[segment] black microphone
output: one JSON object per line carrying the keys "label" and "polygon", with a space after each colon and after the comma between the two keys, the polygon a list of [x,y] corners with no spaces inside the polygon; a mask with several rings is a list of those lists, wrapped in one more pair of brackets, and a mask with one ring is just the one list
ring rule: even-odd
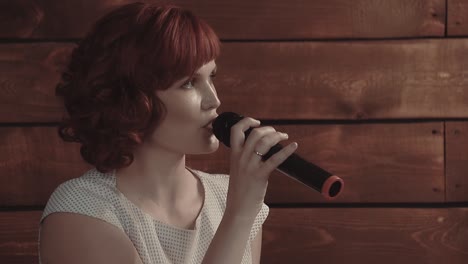
{"label": "black microphone", "polygon": [[[343,189],[344,183],[342,179],[305,160],[294,153],[276,168],[277,170],[307,186],[312,188],[321,193],[326,199],[335,199]],[[231,112],[223,112],[213,122],[213,133],[222,143],[230,148],[231,128],[232,126],[244,118],[244,116]],[[262,158],[262,160],[266,160],[283,148],[280,144],[275,144]],[[251,126],[245,133],[245,138],[247,138],[253,128]]]}

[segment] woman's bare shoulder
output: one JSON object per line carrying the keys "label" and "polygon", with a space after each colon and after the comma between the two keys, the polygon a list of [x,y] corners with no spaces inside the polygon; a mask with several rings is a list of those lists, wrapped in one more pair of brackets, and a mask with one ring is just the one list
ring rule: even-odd
{"label": "woman's bare shoulder", "polygon": [[121,230],[115,226],[99,219],[74,213],[53,213],[45,218],[42,224],[40,232],[40,255],[42,264],[72,263],[112,263],[116,264],[123,263],[143,264],[134,246],[126,234]]}

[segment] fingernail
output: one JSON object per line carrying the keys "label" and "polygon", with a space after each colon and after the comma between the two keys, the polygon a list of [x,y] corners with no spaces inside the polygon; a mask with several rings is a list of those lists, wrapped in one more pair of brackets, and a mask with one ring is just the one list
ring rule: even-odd
{"label": "fingernail", "polygon": [[281,133],[287,138],[288,138],[288,134],[286,133]]}

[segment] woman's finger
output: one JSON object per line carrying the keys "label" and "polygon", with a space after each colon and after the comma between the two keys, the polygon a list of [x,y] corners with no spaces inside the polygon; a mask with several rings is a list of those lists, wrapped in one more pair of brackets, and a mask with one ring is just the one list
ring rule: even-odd
{"label": "woman's finger", "polygon": [[283,149],[276,153],[264,162],[264,164],[261,170],[263,171],[262,175],[268,175],[274,170],[282,163],[292,154],[295,152],[298,147],[298,146],[297,142],[293,142],[285,147]]}
{"label": "woman's finger", "polygon": [[281,141],[289,139],[287,134],[282,132],[276,131],[276,132],[268,134],[259,140],[254,147],[254,149],[251,154],[254,154],[254,156],[260,157],[259,155],[255,154],[255,150],[262,154],[264,155],[268,153],[272,147],[279,143]]}
{"label": "woman's finger", "polygon": [[273,127],[269,126],[265,126],[263,127],[258,127],[253,129],[246,140],[243,147],[242,153],[240,158],[242,161],[246,161],[251,159],[251,154],[255,151],[260,151],[256,149],[256,145],[257,146],[259,141],[264,141],[264,138],[269,136],[267,135],[276,133],[275,129]]}
{"label": "woman's finger", "polygon": [[231,151],[237,154],[239,154],[242,150],[244,143],[245,139],[245,135],[244,132],[248,130],[251,127],[256,127],[260,126],[260,121],[252,118],[250,117],[246,117],[241,120],[231,127],[231,135],[230,139]]}

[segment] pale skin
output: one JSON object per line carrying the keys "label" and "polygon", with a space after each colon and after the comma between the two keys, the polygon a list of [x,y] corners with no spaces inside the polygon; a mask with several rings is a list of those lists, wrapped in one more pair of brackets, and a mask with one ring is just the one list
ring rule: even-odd
{"label": "pale skin", "polygon": [[[216,111],[220,104],[212,79],[216,64],[214,60],[202,66],[193,80],[184,78],[176,82],[166,91],[158,91],[157,94],[167,107],[167,116],[148,141],[144,143],[136,150],[134,162],[128,167],[117,171],[117,188],[130,200],[147,213],[157,219],[181,228],[193,229],[195,221],[203,205],[204,197],[203,187],[198,178],[185,168],[185,154],[202,154],[215,152],[219,146],[219,141],[210,131],[203,127],[207,122],[217,115]],[[231,128],[230,179],[225,213],[214,237],[204,257],[203,264],[217,263],[236,264],[241,262],[253,222],[263,203],[269,176],[273,170],[295,151],[297,144],[291,143],[264,162],[254,151],[265,153],[274,145],[287,139],[286,135],[269,126],[260,127],[260,122],[247,116]],[[108,223],[83,215],[64,213],[56,213],[49,216],[44,220],[41,231],[41,253],[42,263],[142,263],[134,246],[125,233]],[[262,233],[261,229],[251,244],[252,254],[252,263],[260,263]],[[246,140],[244,132],[251,127],[255,128]]]}

